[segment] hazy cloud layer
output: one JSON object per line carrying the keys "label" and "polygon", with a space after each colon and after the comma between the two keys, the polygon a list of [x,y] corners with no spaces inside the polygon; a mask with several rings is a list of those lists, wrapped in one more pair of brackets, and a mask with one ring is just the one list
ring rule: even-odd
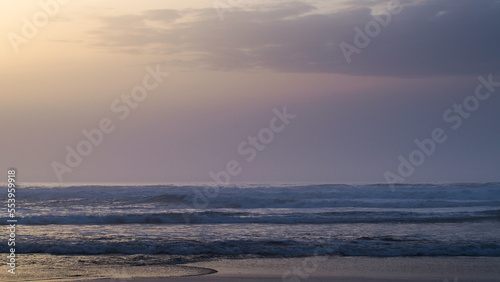
{"label": "hazy cloud layer", "polygon": [[95,46],[114,52],[148,53],[165,55],[166,62],[188,68],[220,70],[266,69],[282,72],[319,72],[361,75],[410,76],[435,75],[474,75],[482,73],[498,73],[500,69],[500,58],[496,55],[500,47],[500,1],[438,0],[403,2],[403,11],[393,17],[390,23],[358,54],[353,54],[351,64],[347,63],[339,46],[342,41],[354,46],[355,26],[364,29],[366,24],[374,19],[374,13],[384,7],[383,2],[370,2],[373,6],[351,6],[335,13],[323,13],[311,4],[295,2],[262,6],[249,10],[236,9],[226,12],[224,21],[220,20],[214,9],[188,10],[184,11],[164,10],[145,11],[140,14],[101,18],[104,27],[91,33],[96,42]]}

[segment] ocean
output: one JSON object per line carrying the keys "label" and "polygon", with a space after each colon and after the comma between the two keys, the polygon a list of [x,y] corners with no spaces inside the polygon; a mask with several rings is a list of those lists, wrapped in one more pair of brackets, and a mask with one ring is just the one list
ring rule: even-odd
{"label": "ocean", "polygon": [[[369,256],[500,256],[500,183],[484,184],[422,185],[281,185],[240,185],[220,187],[169,185],[131,186],[25,186],[16,191],[18,225],[17,252],[23,254],[86,255],[117,254],[172,255],[176,261],[213,257],[242,257],[246,256],[283,257],[313,255]],[[2,244],[2,252],[7,254],[7,244]],[[0,193],[7,194],[6,187],[2,187]],[[3,222],[8,219],[4,213]]]}
{"label": "ocean", "polygon": [[[500,183],[482,184],[418,185],[237,185],[230,186],[178,185],[94,185],[52,186],[48,185],[20,186],[16,192],[17,217],[16,254],[27,257],[22,264],[40,263],[41,258],[65,258],[60,261],[72,261],[72,267],[83,268],[89,265],[175,265],[213,259],[268,258],[283,258],[309,256],[349,256],[386,257],[441,256],[500,257]],[[0,245],[1,253],[8,253],[9,248],[6,243]],[[1,187],[0,193],[7,195],[7,187]],[[2,219],[5,223],[8,219],[4,212]]]}

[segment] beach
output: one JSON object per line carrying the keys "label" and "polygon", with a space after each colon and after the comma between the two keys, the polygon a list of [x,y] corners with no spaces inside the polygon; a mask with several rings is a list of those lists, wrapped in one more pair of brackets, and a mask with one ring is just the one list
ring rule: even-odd
{"label": "beach", "polygon": [[[5,266],[1,267],[0,281],[93,281],[97,282],[112,281],[151,281],[155,282],[224,281],[280,281],[284,282],[317,281],[437,281],[441,282],[470,281],[500,281],[500,257],[392,257],[388,258],[366,257],[342,257],[314,256],[290,258],[219,259],[196,262],[183,265],[143,265],[122,267],[107,265],[90,264],[82,267],[82,257],[65,257],[57,256],[37,255],[20,260],[30,263],[36,261],[42,263],[36,264],[31,264],[29,268],[23,268],[14,276],[6,275]],[[97,260],[100,258],[90,258],[90,260]]]}
{"label": "beach", "polygon": [[[500,233],[499,184],[402,185],[393,187],[385,185],[239,185],[211,188],[218,193],[206,206],[198,206],[195,191],[203,191],[204,186],[142,185],[114,186],[97,185],[61,186],[25,186],[16,191],[23,202],[16,231],[15,259],[16,275],[9,274],[7,263],[1,266],[0,281],[83,280],[105,279],[157,281],[250,281],[353,281],[357,279],[435,281],[491,281],[499,281],[500,249],[498,238]],[[0,249],[6,263],[9,250],[6,243]]]}
{"label": "beach", "polygon": [[190,265],[215,269],[219,272],[207,276],[174,278],[162,280],[175,282],[190,281],[271,281],[296,282],[301,281],[429,281],[500,281],[500,258],[441,257],[397,258],[349,257],[308,257],[306,258],[269,259],[223,260],[195,263]]}
{"label": "beach", "polygon": [[433,281],[437,282],[500,281],[500,55],[500,0],[488,1],[460,0],[285,0],[137,1],[101,0],[80,1],[58,0],[0,1],[1,62],[0,173],[0,218],[4,231],[0,238],[0,281],[188,282],[247,281],[313,282],[320,281]]}

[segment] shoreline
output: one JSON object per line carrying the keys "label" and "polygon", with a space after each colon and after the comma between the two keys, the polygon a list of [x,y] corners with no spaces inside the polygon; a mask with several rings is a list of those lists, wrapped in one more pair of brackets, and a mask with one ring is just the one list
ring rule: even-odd
{"label": "shoreline", "polygon": [[336,257],[314,256],[312,257],[292,258],[270,259],[272,258],[231,260],[224,259],[194,263],[188,265],[206,267],[216,269],[218,273],[197,277],[190,277],[168,278],[161,280],[153,280],[157,282],[164,281],[169,282],[208,281],[275,281],[288,282],[311,281],[349,281],[353,282],[362,281],[437,281],[441,282],[446,281],[452,282],[457,281],[482,281],[487,282],[500,281],[500,257]]}
{"label": "shoreline", "polygon": [[290,282],[313,281],[346,281],[350,282],[369,281],[404,281],[411,282],[434,281],[439,282],[472,281],[491,282],[500,280],[500,257],[344,257],[310,256],[309,257],[281,258],[217,259],[179,265],[174,267],[186,267],[192,269],[204,270],[203,274],[179,276],[160,277],[157,273],[151,273],[146,277],[139,277],[107,278],[91,279],[95,282],[113,281],[158,282],[177,282],[204,281],[208,282],[223,281],[271,281]]}
{"label": "shoreline", "polygon": [[[347,281],[351,282],[366,281],[412,281],[419,282],[424,281],[449,282],[480,281],[487,282],[500,280],[500,257],[362,257],[316,256],[285,258],[251,258],[229,259],[214,259],[182,264],[155,264],[154,260],[145,260],[135,265],[131,263],[130,256],[114,256],[106,257],[92,256],[86,257],[78,256],[30,255],[19,257],[24,263],[19,265],[17,277],[5,276],[7,266],[1,266],[0,281],[92,281],[96,282],[113,281],[159,282],[238,281],[272,281],[291,282],[314,281]],[[96,262],[113,258],[126,263],[120,263],[103,265]],[[29,261],[43,261],[43,264],[33,264]],[[91,264],[80,264],[84,258],[87,263],[92,260]]]}

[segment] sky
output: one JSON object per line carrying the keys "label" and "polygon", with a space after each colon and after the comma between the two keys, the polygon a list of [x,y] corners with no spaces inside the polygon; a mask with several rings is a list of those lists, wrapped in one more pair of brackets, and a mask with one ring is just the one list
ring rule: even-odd
{"label": "sky", "polygon": [[0,115],[0,171],[16,168],[20,182],[100,183],[275,182],[296,183],[489,182],[500,181],[500,32],[500,1],[446,0],[383,1],[322,0],[308,1],[206,0],[165,1],[153,0],[59,0],[23,1],[1,0],[0,5],[0,94],[2,99]]}

